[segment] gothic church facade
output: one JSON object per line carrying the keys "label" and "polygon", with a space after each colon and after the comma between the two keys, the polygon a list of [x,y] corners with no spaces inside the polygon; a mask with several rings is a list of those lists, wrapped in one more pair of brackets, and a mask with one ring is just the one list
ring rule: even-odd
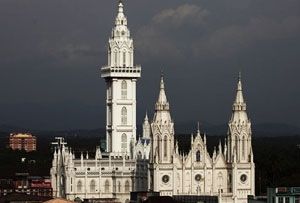
{"label": "gothic church facade", "polygon": [[66,198],[72,200],[76,198],[84,199],[115,198],[122,202],[128,202],[132,191],[155,191],[163,195],[198,195],[219,196],[219,202],[247,203],[247,195],[254,195],[255,179],[255,168],[251,140],[252,136],[251,129],[251,123],[247,115],[242,89],[242,83],[239,77],[236,95],[232,108],[232,115],[228,125],[228,132],[223,145],[220,143],[211,156],[207,150],[206,134],[201,134],[199,128],[196,133],[191,135],[191,148],[188,154],[182,154],[175,138],[174,123],[171,116],[170,107],[166,94],[164,79],[161,76],[159,95],[155,107],[155,112],[152,120],[146,115],[143,125],[143,135],[136,141],[136,83],[141,74],[141,67],[134,64],[134,46],[127,24],[127,19],[123,10],[123,3],[119,2],[117,15],[108,45],[108,60],[107,65],[101,68],[101,76],[105,79],[106,85],[106,152],[101,152],[100,147],[96,149],[95,156],[91,157],[88,153],[75,157],[74,153],[62,138],[57,139],[55,146],[51,171],[50,171],[54,196]]}

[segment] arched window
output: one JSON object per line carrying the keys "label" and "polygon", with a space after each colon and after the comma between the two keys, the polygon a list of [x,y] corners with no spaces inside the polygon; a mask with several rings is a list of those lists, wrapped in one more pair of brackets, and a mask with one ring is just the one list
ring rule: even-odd
{"label": "arched window", "polygon": [[155,136],[157,137],[157,148],[158,156],[160,157],[161,156],[160,151],[161,145],[160,147],[161,141],[160,143],[161,140],[159,136],[160,135]]}
{"label": "arched window", "polygon": [[130,184],[128,180],[125,182],[125,192],[128,192],[126,193],[130,192]]}
{"label": "arched window", "polygon": [[132,54],[133,53],[129,52],[129,66],[132,66]]}
{"label": "arched window", "polygon": [[127,136],[124,132],[124,134],[122,134],[121,139],[121,147],[123,152],[126,152],[127,146]]}
{"label": "arched window", "polygon": [[105,183],[105,193],[109,193],[110,187],[109,180],[106,180]]}
{"label": "arched window", "polygon": [[223,181],[223,175],[220,171],[218,174],[218,185],[220,189],[222,189]]}
{"label": "arched window", "polygon": [[90,185],[90,192],[95,192],[96,185],[95,180],[91,180]]}
{"label": "arched window", "polygon": [[164,157],[167,157],[168,143],[167,144],[168,140],[166,135],[164,138]]}
{"label": "arched window", "polygon": [[119,180],[118,185],[118,192],[121,192],[121,184]]}
{"label": "arched window", "polygon": [[196,161],[199,162],[201,161],[201,155],[199,149],[196,153]]}
{"label": "arched window", "polygon": [[245,156],[245,137],[243,137],[242,140],[242,155],[244,159]]}
{"label": "arched window", "polygon": [[123,66],[127,65],[126,64],[126,51],[124,49],[123,56]]}
{"label": "arched window", "polygon": [[138,153],[138,158],[141,159],[142,159],[142,154],[140,150]]}
{"label": "arched window", "polygon": [[121,111],[121,121],[122,125],[127,125],[127,111],[126,107],[123,107]]}
{"label": "arched window", "polygon": [[82,182],[79,180],[77,183],[77,192],[82,192]]}
{"label": "arched window", "polygon": [[121,98],[123,99],[127,99],[127,82],[124,80],[123,79],[121,86]]}
{"label": "arched window", "polygon": [[117,51],[114,52],[114,56],[115,62],[114,60],[115,65],[114,63],[115,67],[117,67],[117,60],[118,62],[117,55]]}

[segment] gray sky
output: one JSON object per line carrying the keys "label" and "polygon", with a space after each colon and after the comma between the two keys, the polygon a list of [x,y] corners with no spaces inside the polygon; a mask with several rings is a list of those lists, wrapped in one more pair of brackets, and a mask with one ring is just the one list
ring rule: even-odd
{"label": "gray sky", "polygon": [[[242,71],[244,93],[248,106],[248,111],[253,123],[271,122],[284,123],[300,126],[299,108],[300,100],[300,56],[300,0],[227,0],[223,1],[205,0],[128,0],[124,4],[135,46],[136,53],[135,62],[142,65],[143,72],[138,84],[138,110],[137,114],[139,123],[147,110],[152,115],[156,98],[158,94],[160,70],[164,71],[168,98],[175,123],[185,121],[200,121],[215,124],[227,123],[231,113],[231,107],[235,93],[238,71]],[[100,77],[100,67],[106,64],[106,47],[116,12],[116,1],[106,0],[0,0],[0,119],[0,123],[38,129],[105,128],[105,82]]]}

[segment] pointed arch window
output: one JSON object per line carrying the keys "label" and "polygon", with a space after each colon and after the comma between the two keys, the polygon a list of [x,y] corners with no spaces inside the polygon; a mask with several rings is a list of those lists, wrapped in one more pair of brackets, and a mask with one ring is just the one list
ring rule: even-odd
{"label": "pointed arch window", "polygon": [[115,67],[117,67],[117,60],[118,62],[117,54],[118,56],[117,51],[114,51],[114,58],[115,62],[114,60],[115,65],[114,63]]}
{"label": "pointed arch window", "polygon": [[125,182],[125,192],[128,192],[126,193],[130,192],[130,184],[128,180]]}
{"label": "pointed arch window", "polygon": [[138,153],[138,158],[141,159],[142,159],[142,154],[140,150]]}
{"label": "pointed arch window", "polygon": [[122,99],[127,99],[127,82],[124,80],[123,79],[121,86],[121,95]]}
{"label": "pointed arch window", "polygon": [[127,125],[127,111],[126,107],[123,107],[121,111],[121,121],[122,125]]}
{"label": "pointed arch window", "polygon": [[160,156],[160,151],[161,145],[160,147],[161,142],[160,144],[160,139],[159,135],[156,136],[157,140],[157,150],[159,158],[161,155]]}
{"label": "pointed arch window", "polygon": [[222,189],[223,183],[223,175],[220,171],[218,174],[218,185],[220,189]]}
{"label": "pointed arch window", "polygon": [[128,56],[129,60],[129,66],[132,66],[132,54],[133,53],[129,52],[129,58]]}
{"label": "pointed arch window", "polygon": [[121,147],[123,152],[126,152],[127,146],[127,136],[124,132],[124,134],[122,134],[121,139],[121,144],[122,146]]}
{"label": "pointed arch window", "polygon": [[118,192],[121,192],[121,182],[119,180],[118,185]]}
{"label": "pointed arch window", "polygon": [[126,51],[124,49],[123,56],[123,66],[126,66]]}
{"label": "pointed arch window", "polygon": [[245,137],[243,137],[242,140],[242,155],[244,159],[245,156]]}
{"label": "pointed arch window", "polygon": [[109,193],[110,187],[110,185],[109,180],[106,180],[105,183],[105,193]]}
{"label": "pointed arch window", "polygon": [[199,149],[196,153],[196,161],[199,162],[201,161],[201,154]]}
{"label": "pointed arch window", "polygon": [[91,180],[90,185],[90,192],[95,192],[96,185],[95,180]]}
{"label": "pointed arch window", "polygon": [[168,142],[167,144],[168,140],[166,135],[164,138],[164,155],[165,159],[167,156],[168,146]]}
{"label": "pointed arch window", "polygon": [[77,192],[82,192],[82,182],[79,180],[77,183]]}

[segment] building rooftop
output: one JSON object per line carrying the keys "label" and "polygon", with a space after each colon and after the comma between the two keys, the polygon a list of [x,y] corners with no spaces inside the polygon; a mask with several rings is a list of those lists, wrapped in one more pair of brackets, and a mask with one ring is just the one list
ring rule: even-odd
{"label": "building rooftop", "polygon": [[10,136],[16,138],[30,138],[34,137],[32,134],[28,133],[11,133]]}

